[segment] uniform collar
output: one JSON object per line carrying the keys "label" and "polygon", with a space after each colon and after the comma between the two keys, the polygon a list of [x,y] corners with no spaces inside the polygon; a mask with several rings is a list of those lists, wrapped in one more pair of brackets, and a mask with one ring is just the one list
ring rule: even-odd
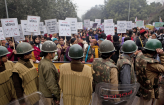
{"label": "uniform collar", "polygon": [[51,62],[52,62],[52,61],[44,57],[44,60]]}
{"label": "uniform collar", "polygon": [[143,55],[149,58],[154,58],[154,56],[150,54],[145,54]]}
{"label": "uniform collar", "polygon": [[71,61],[72,64],[81,64],[81,61]]}
{"label": "uniform collar", "polygon": [[27,60],[21,58],[17,61],[20,63],[24,65],[25,64],[30,61],[29,59]]}
{"label": "uniform collar", "polygon": [[106,61],[110,61],[110,62],[115,64],[115,63],[112,59],[108,58],[107,57]]}

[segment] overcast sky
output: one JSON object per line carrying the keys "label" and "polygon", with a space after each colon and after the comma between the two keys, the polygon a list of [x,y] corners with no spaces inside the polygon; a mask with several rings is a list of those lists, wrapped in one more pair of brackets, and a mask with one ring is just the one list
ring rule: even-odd
{"label": "overcast sky", "polygon": [[[81,16],[87,12],[87,10],[91,9],[89,8],[96,6],[94,5],[99,5],[104,4],[104,0],[72,0],[74,4],[75,3],[78,7],[77,8],[77,13],[80,18],[81,18]],[[150,3],[156,1],[161,1],[159,0],[147,0],[149,4]]]}

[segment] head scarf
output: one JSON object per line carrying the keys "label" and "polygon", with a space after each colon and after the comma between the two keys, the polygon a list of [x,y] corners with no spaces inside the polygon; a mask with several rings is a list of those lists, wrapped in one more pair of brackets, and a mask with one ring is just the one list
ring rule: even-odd
{"label": "head scarf", "polygon": [[111,41],[112,42],[113,42],[111,38],[111,35],[108,35],[107,38],[107,40]]}

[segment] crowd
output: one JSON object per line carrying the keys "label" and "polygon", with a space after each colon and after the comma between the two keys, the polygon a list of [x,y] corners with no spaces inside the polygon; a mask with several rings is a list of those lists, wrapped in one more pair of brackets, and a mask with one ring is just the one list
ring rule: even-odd
{"label": "crowd", "polygon": [[[101,82],[109,83],[114,84],[135,84],[136,82],[140,83],[140,87],[134,100],[139,100],[133,105],[152,105],[156,103],[156,105],[162,105],[164,104],[161,98],[159,100],[159,96],[163,96],[163,89],[160,95],[159,92],[159,88],[161,92],[159,84],[162,80],[161,81],[164,71],[164,62],[163,39],[164,29],[156,30],[152,31],[148,29],[140,28],[133,28],[133,30],[129,30],[125,33],[119,34],[117,32],[117,28],[115,28],[115,35],[107,35],[99,28],[95,30],[91,29],[87,29],[79,30],[78,34],[74,34],[70,37],[62,37],[57,34],[50,35],[46,34],[43,36],[25,36],[25,40],[21,42],[18,42],[11,38],[7,38],[1,41],[0,52],[0,99],[0,105],[4,105],[18,98],[24,97],[24,95],[29,95],[36,91],[40,91],[45,97],[46,105],[56,105],[60,104],[67,105],[88,105],[91,101],[92,97],[92,93],[95,92],[96,85]],[[53,61],[71,62],[60,65],[60,73],[56,68],[52,62]],[[39,99],[36,95],[36,97],[29,98],[30,103],[33,105],[39,105]],[[38,68],[38,74],[33,63],[39,63]],[[18,102],[22,105],[26,105],[26,100],[22,100]],[[63,104],[60,100],[60,96],[62,92]],[[92,64],[91,68],[84,63],[90,63]],[[12,61],[18,61],[15,65]]]}

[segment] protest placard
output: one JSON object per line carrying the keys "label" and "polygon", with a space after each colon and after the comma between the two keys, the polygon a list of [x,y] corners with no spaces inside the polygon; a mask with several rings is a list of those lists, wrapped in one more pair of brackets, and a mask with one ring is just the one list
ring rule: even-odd
{"label": "protest placard", "polygon": [[133,28],[132,23],[132,21],[127,21],[127,29],[130,30]]}
{"label": "protest placard", "polygon": [[144,21],[141,20],[136,22],[136,26],[141,28],[144,27]]}
{"label": "protest placard", "polygon": [[71,31],[70,22],[68,21],[63,20],[59,20],[59,36],[71,36]]}
{"label": "protest placard", "polygon": [[104,23],[113,23],[113,19],[106,19],[105,18]]}
{"label": "protest placard", "polygon": [[66,18],[66,21],[69,21],[71,29],[71,34],[77,34],[78,33],[77,30],[77,18]]}
{"label": "protest placard", "polygon": [[38,32],[34,32],[33,34],[34,36],[41,35],[40,28]]}
{"label": "protest placard", "polygon": [[44,31],[43,26],[45,25],[43,24],[45,23],[41,22],[40,21],[39,26],[40,31]]}
{"label": "protest placard", "polygon": [[50,20],[45,20],[45,25],[47,29],[48,34],[53,34],[57,33],[57,19],[48,19]]}
{"label": "protest placard", "polygon": [[117,33],[126,33],[127,24],[126,21],[117,21]]}
{"label": "protest placard", "polygon": [[104,25],[102,25],[100,27],[102,32],[103,30],[104,32]]}
{"label": "protest placard", "polygon": [[27,24],[26,31],[29,32],[39,32],[39,28],[40,18],[39,16],[27,16]]}
{"label": "protest placard", "polygon": [[85,21],[84,19],[84,27],[86,28],[90,28],[90,19],[86,19]]}
{"label": "protest placard", "polygon": [[90,21],[90,28],[92,28],[94,23],[93,21]]}
{"label": "protest placard", "polygon": [[93,28],[97,28],[98,23],[93,23],[92,29]]}
{"label": "protest placard", "polygon": [[27,24],[27,20],[21,20],[21,24],[22,30],[24,35],[31,35],[31,33],[26,31]]}
{"label": "protest placard", "polygon": [[77,29],[83,29],[83,23],[81,22],[77,22]]}
{"label": "protest placard", "polygon": [[21,26],[22,25],[18,25],[20,34],[20,36],[14,37],[15,41],[21,41],[25,40],[25,38],[23,34],[23,32]]}
{"label": "protest placard", "polygon": [[101,23],[101,19],[95,19],[95,23],[98,23],[97,27],[100,27]]}
{"label": "protest placard", "polygon": [[163,27],[164,23],[164,22],[155,22],[154,26],[157,27]]}
{"label": "protest placard", "polygon": [[3,29],[4,28],[0,27],[0,40],[5,40],[4,33],[3,34]]}
{"label": "protest placard", "polygon": [[115,31],[114,30],[114,23],[105,23],[104,28],[104,33],[107,35],[114,35]]}
{"label": "protest placard", "polygon": [[11,37],[20,36],[19,30],[18,27],[18,23],[17,18],[10,18],[6,19],[1,19],[1,23],[3,28],[4,36],[7,37]]}

